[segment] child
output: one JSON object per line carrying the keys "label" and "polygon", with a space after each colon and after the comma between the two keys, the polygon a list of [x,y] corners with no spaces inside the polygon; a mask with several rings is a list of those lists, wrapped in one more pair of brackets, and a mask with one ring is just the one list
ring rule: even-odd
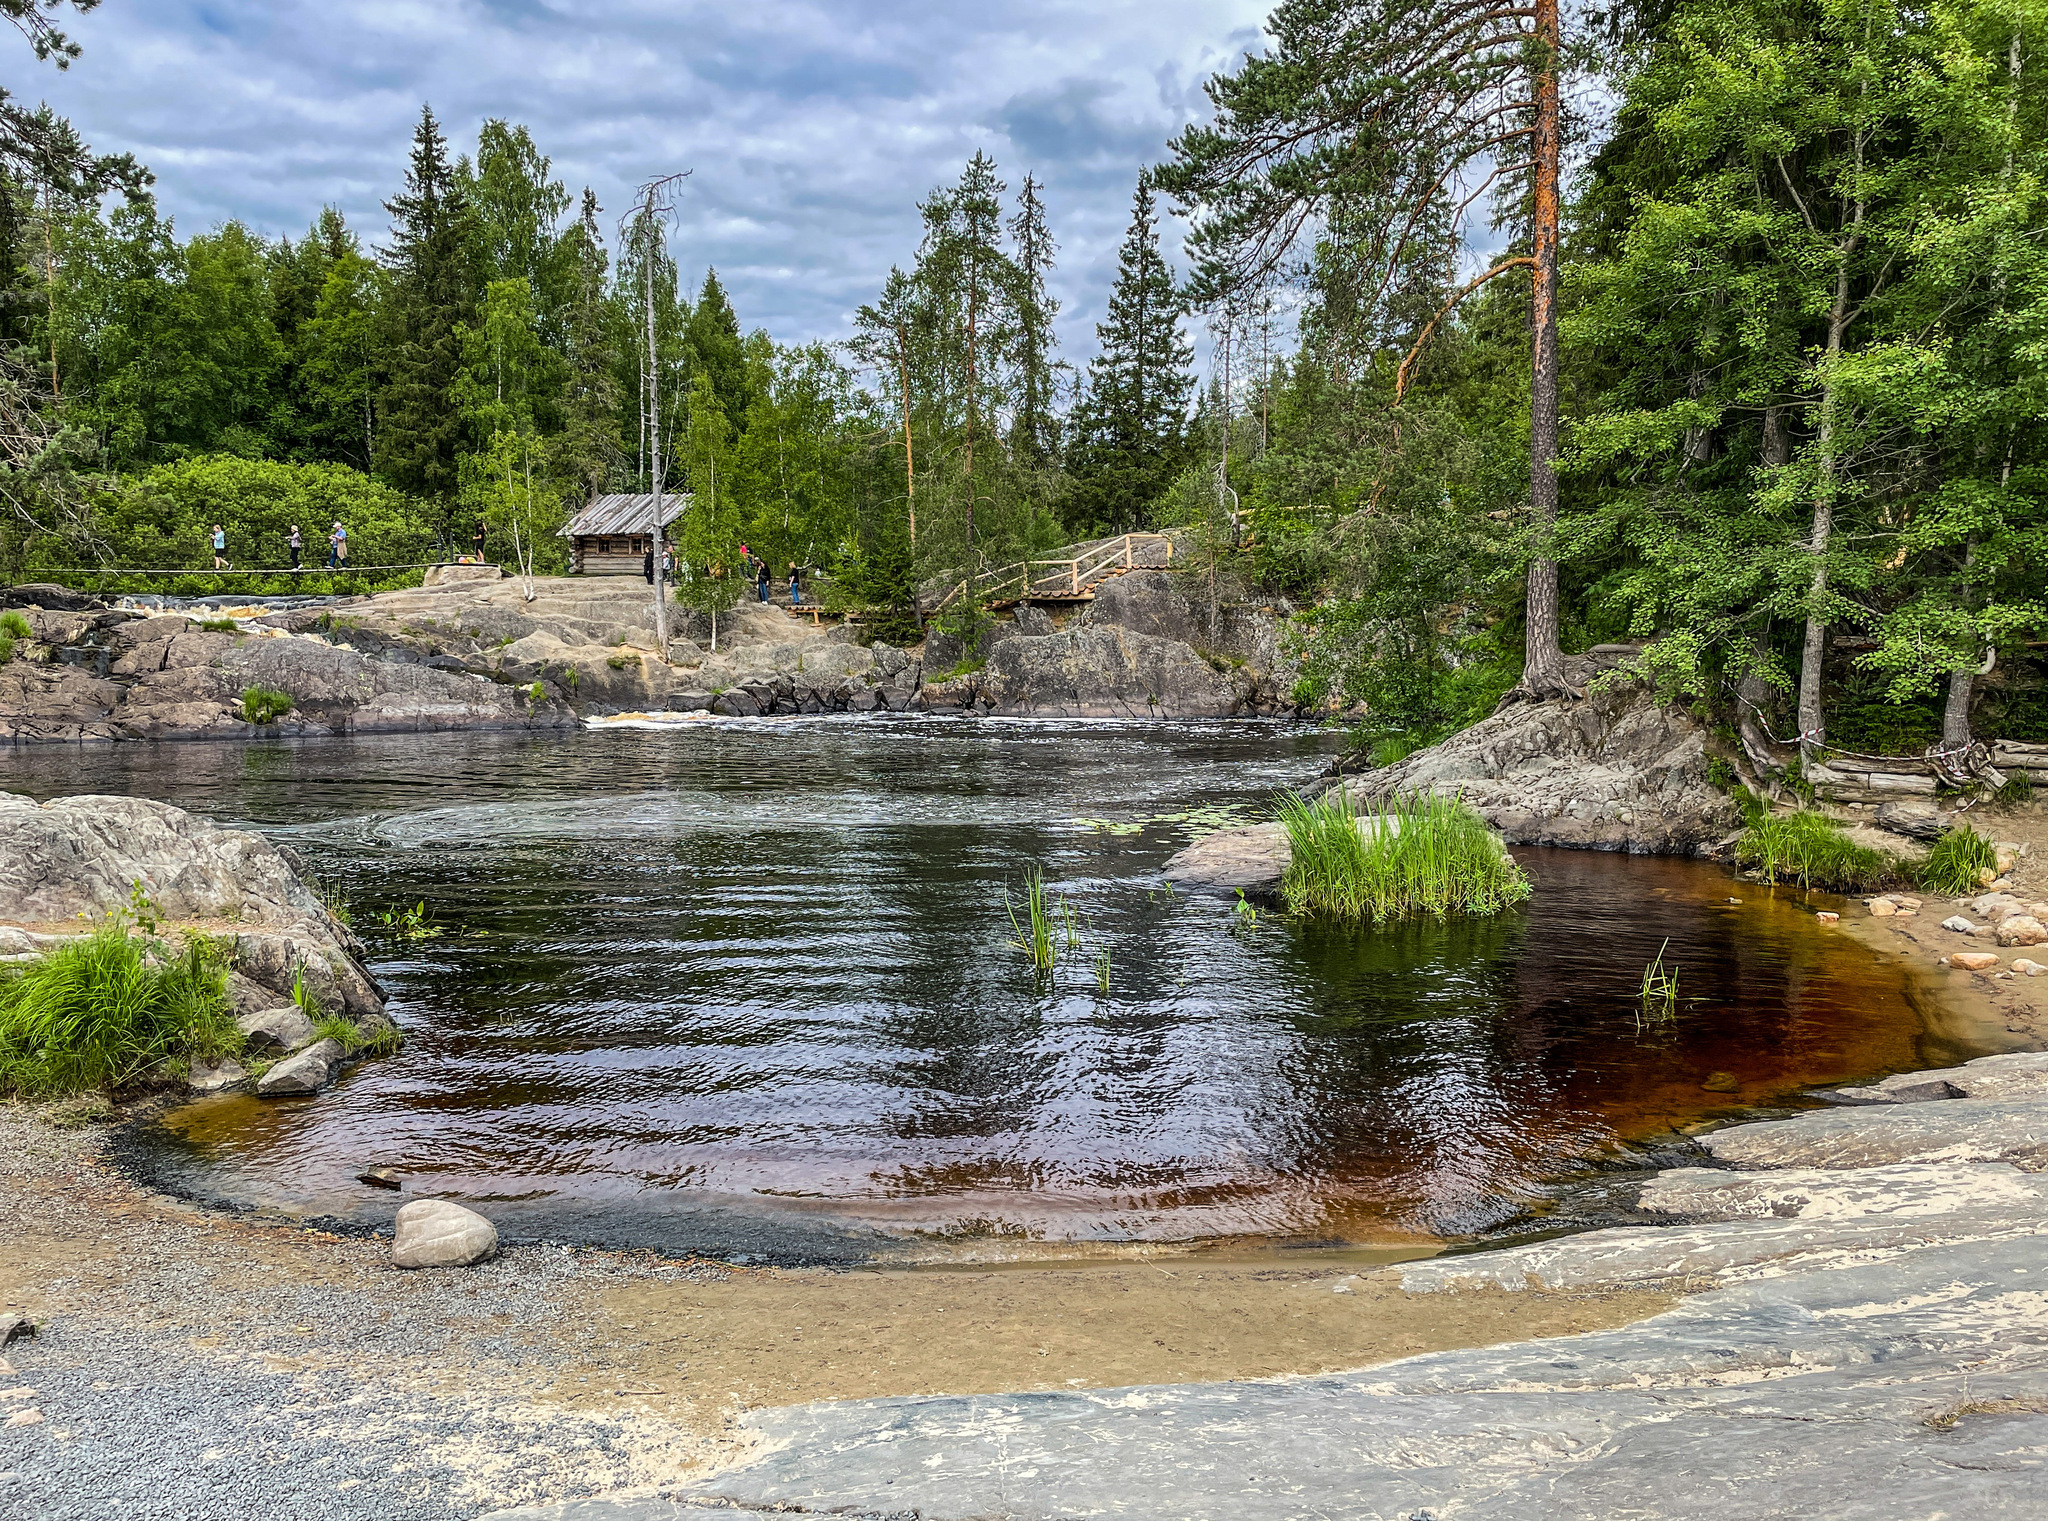
{"label": "child", "polygon": [[231,570],[233,566],[225,559],[225,537],[222,525],[216,522],[212,527],[211,540],[213,555],[213,570]]}

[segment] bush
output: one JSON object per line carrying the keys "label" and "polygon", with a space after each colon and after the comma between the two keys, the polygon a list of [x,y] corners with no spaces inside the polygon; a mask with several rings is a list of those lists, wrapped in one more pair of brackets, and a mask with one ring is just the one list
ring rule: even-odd
{"label": "bush", "polygon": [[223,960],[203,937],[189,937],[182,952],[172,953],[158,940],[130,935],[126,918],[108,921],[86,938],[66,944],[0,980],[0,1092],[51,1096],[95,1088],[111,1090],[136,1080],[170,1057],[187,1054],[208,1057],[237,1054],[241,1040],[229,1014]]}
{"label": "bush", "polygon": [[240,629],[239,625],[231,616],[212,619],[202,620],[198,623],[198,628],[203,631],[238,633]]}
{"label": "bush", "polygon": [[1937,839],[1919,870],[1919,884],[1929,892],[1949,896],[1959,896],[1979,890],[1981,872],[1996,869],[1996,850],[1992,841],[1976,834],[1970,826],[1962,825],[1946,831]]}
{"label": "bush", "polygon": [[1311,802],[1291,793],[1281,800],[1280,811],[1292,852],[1281,890],[1290,910],[1303,915],[1373,922],[1416,912],[1492,915],[1528,897],[1531,884],[1482,819],[1462,802],[1429,794],[1386,799],[1378,811],[1354,815],[1338,788]]}
{"label": "bush", "polygon": [[258,685],[245,689],[242,695],[242,710],[245,721],[259,725],[269,723],[290,712],[295,700],[291,693]]}
{"label": "bush", "polygon": [[1881,851],[1852,842],[1839,824],[1819,813],[1803,809],[1786,815],[1755,814],[1737,846],[1737,861],[1755,868],[1764,882],[1775,885],[1782,880],[1804,887],[1852,893],[1880,886],[1898,874],[1898,862]]}
{"label": "bush", "polygon": [[33,639],[33,629],[24,615],[18,611],[10,610],[0,614],[0,633],[22,640]]}

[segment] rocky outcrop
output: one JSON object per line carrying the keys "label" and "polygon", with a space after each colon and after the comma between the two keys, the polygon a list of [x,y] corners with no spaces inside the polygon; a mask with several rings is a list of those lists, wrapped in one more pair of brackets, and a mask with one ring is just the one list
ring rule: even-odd
{"label": "rocky outcrop", "polygon": [[1084,625],[1049,635],[1016,637],[995,643],[981,669],[923,694],[926,709],[971,708],[1007,715],[1067,718],[1222,717],[1246,711],[1255,700],[1252,683],[1220,672],[1185,644],[1113,626]]}
{"label": "rocky outcrop", "polygon": [[[552,691],[536,698],[484,667],[400,641],[384,641],[362,648],[287,626],[293,619],[250,622],[232,631],[202,628],[182,615],[146,617],[124,610],[73,611],[30,609],[36,640],[0,670],[0,742],[84,742],[422,731],[475,728],[555,728],[574,725],[574,714]],[[287,694],[289,710],[254,722],[244,710],[243,693],[256,686]]]}
{"label": "rocky outcrop", "polygon": [[[701,1505],[826,1514],[912,1514],[938,1521],[997,1515],[1028,1521],[1080,1515],[1228,1516],[1237,1521],[1289,1521],[1308,1516],[1563,1521],[1627,1515],[1645,1521],[1751,1521],[1758,1517],[1826,1516],[1844,1521],[1963,1515],[2013,1521],[2040,1515],[2048,1404],[2041,1385],[2042,1249],[2048,1242],[2048,1179],[2003,1161],[1953,1158],[1878,1165],[1816,1162],[1770,1173],[1684,1167],[1655,1177],[1641,1192],[1643,1224],[1398,1265],[1387,1273],[1405,1291],[1577,1292],[1596,1285],[1688,1291],[1674,1306],[1622,1329],[1412,1357],[1360,1371],[1232,1383],[831,1402],[753,1412],[744,1422],[754,1444],[742,1463],[692,1483],[674,1503],[623,1497],[515,1512],[530,1521],[653,1521]],[[1865,1133],[1859,1156],[1912,1150],[1880,1137],[1915,1129],[1925,1114],[2013,1113],[2007,1100],[1970,1099],[1843,1111],[1825,1118]],[[1944,1075],[1960,1089],[1976,1083],[1974,1063]],[[1795,1130],[1798,1120],[1737,1130]]]}
{"label": "rocky outcrop", "polygon": [[289,1050],[312,1038],[311,1024],[293,1004],[296,984],[326,1013],[346,1017],[368,1034],[391,1029],[381,991],[362,964],[363,947],[275,846],[255,833],[219,827],[183,810],[144,798],[80,795],[44,803],[0,792],[0,927],[36,947],[80,932],[86,923],[128,908],[138,890],[162,919],[233,940],[230,996],[253,1046]]}
{"label": "rocky outcrop", "polygon": [[1697,854],[1740,826],[1739,810],[1707,781],[1706,730],[1683,709],[1660,703],[1641,687],[1626,686],[1577,701],[1516,705],[1389,767],[1358,770],[1353,783],[1365,797],[1423,792],[1460,796],[1513,844],[1542,844],[1646,854]]}

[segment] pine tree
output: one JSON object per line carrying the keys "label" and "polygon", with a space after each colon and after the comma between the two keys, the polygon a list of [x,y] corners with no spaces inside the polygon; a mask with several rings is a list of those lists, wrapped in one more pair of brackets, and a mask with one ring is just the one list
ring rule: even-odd
{"label": "pine tree", "polygon": [[1208,85],[1216,119],[1187,128],[1172,144],[1176,160],[1158,171],[1160,185],[1196,217],[1197,293],[1221,307],[1271,283],[1303,238],[1319,238],[1316,264],[1334,242],[1342,250],[1354,309],[1376,323],[1416,262],[1435,263],[1436,242],[1455,235],[1467,211],[1502,185],[1501,220],[1521,223],[1527,240],[1454,292],[1418,326],[1394,386],[1398,405],[1425,345],[1464,298],[1505,273],[1528,270],[1531,282],[1529,548],[1524,672],[1511,697],[1574,696],[1562,670],[1555,533],[1558,505],[1559,354],[1557,308],[1560,199],[1562,42],[1559,0],[1496,7],[1459,0],[1284,0],[1266,24],[1273,45]]}
{"label": "pine tree", "polygon": [[1195,381],[1190,368],[1193,350],[1179,329],[1184,307],[1171,271],[1160,251],[1153,191],[1142,177],[1134,195],[1132,220],[1120,250],[1119,267],[1106,318],[1096,329],[1101,348],[1089,366],[1085,394],[1077,410],[1075,446],[1070,466],[1078,484],[1075,507],[1078,528],[1103,525],[1117,532],[1130,531],[1172,484],[1186,459],[1186,408]]}
{"label": "pine tree", "polygon": [[449,162],[446,141],[430,108],[424,106],[413,144],[404,192],[384,204],[394,219],[392,245],[384,253],[393,276],[381,429],[376,440],[376,469],[395,486],[440,503],[445,513],[452,510],[459,482],[457,459],[463,443],[463,424],[454,391],[464,363],[459,329],[473,318],[478,291],[470,208]]}

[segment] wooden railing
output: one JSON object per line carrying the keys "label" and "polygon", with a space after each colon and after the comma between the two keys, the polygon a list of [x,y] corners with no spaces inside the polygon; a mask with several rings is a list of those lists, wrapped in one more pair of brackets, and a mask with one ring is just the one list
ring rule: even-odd
{"label": "wooden railing", "polygon": [[963,598],[979,602],[1077,598],[1104,579],[1141,567],[1140,558],[1150,567],[1150,553],[1163,548],[1163,563],[1171,563],[1174,548],[1170,536],[1153,533],[1129,533],[1069,559],[1025,560],[972,576],[950,588],[928,612],[935,614]]}

